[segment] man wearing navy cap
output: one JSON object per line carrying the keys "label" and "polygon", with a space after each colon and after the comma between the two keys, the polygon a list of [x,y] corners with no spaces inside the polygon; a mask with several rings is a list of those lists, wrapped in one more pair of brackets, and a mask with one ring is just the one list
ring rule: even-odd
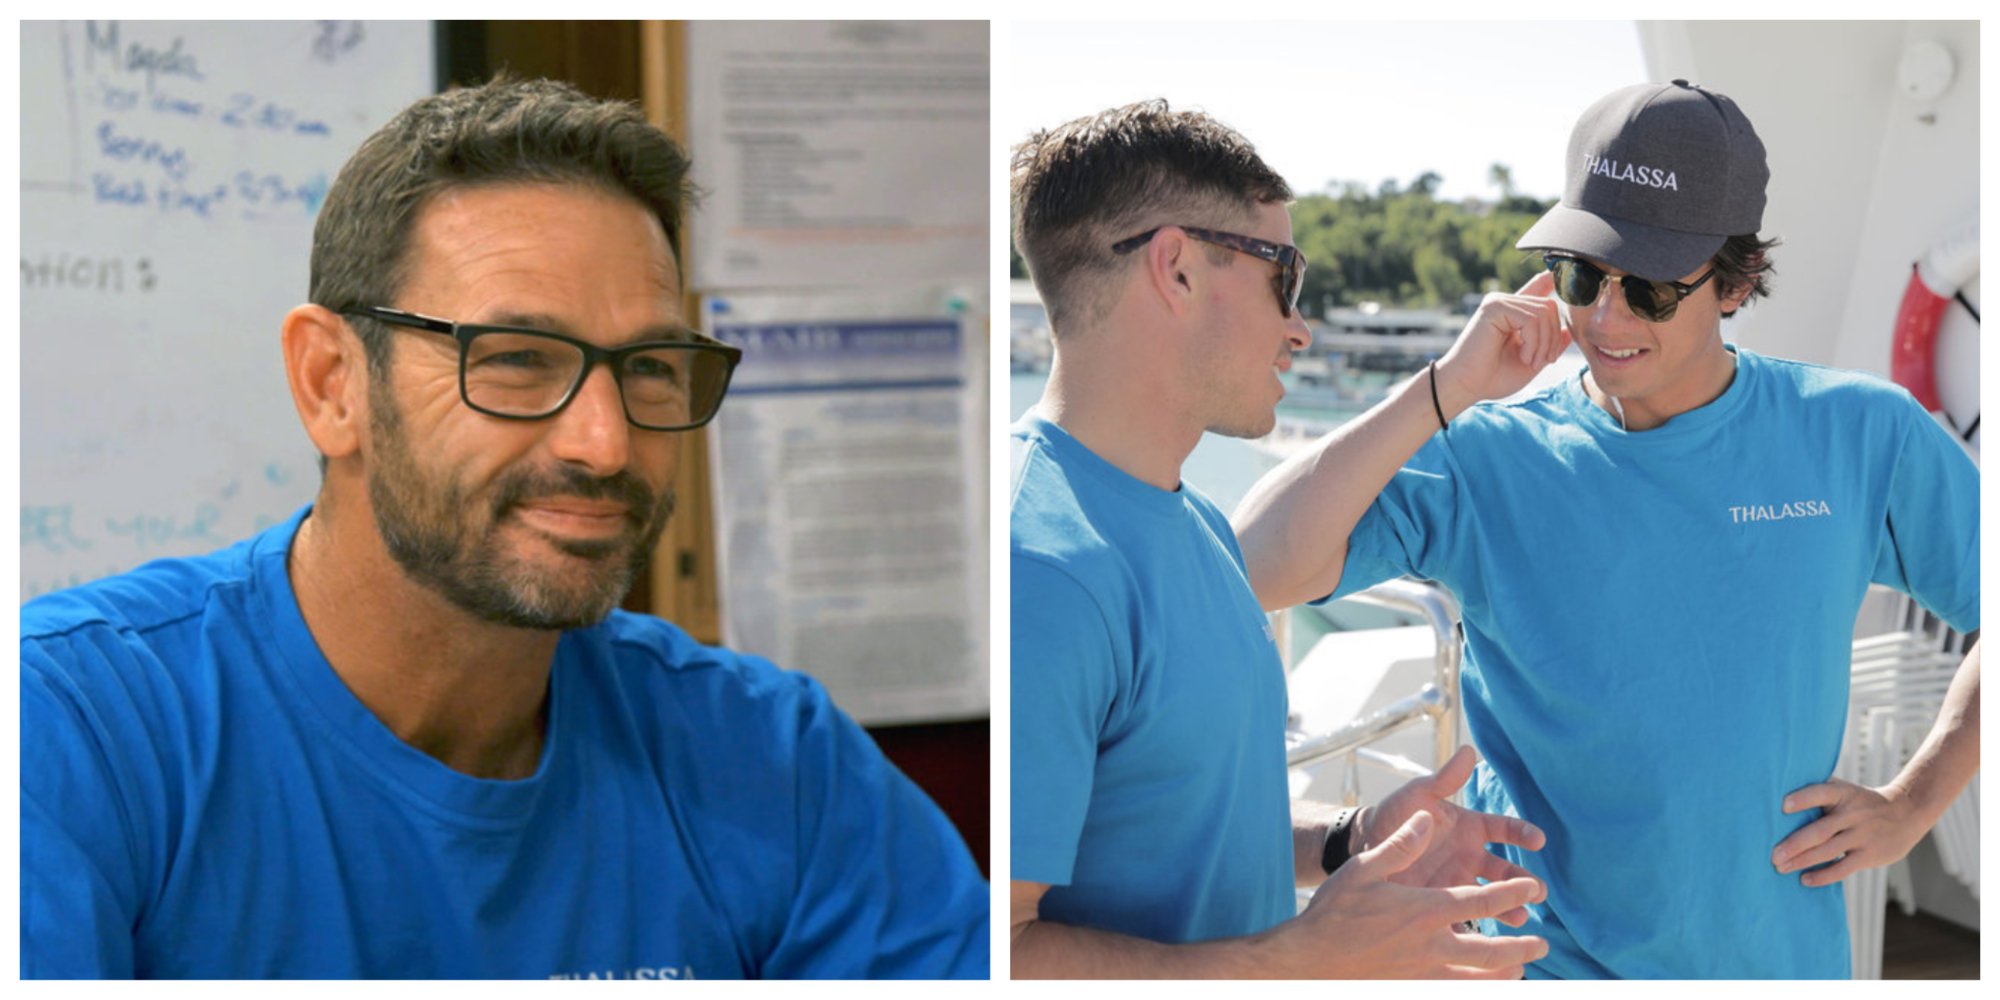
{"label": "man wearing navy cap", "polygon": [[1266,608],[1331,599],[1405,573],[1439,581],[1462,602],[1467,648],[1463,687],[1469,727],[1484,757],[1471,798],[1479,809],[1529,819],[1549,835],[1540,854],[1506,852],[1550,887],[1521,932],[1544,936],[1552,949],[1531,977],[1845,977],[1851,968],[1840,879],[1903,857],[1970,780],[1978,765],[1978,644],[1967,655],[1928,740],[1894,782],[1872,790],[1829,778],[1841,748],[1853,623],[1870,582],[1899,588],[1962,633],[1979,629],[1978,470],[1903,389],[1871,376],[1761,356],[1723,341],[1720,320],[1766,292],[1773,240],[1759,239],[1768,173],[1762,141],[1730,98],[1682,81],[1622,88],[1593,104],[1571,134],[1564,197],[1518,243],[1543,254],[1586,370],[1534,396],[1459,413],[1395,476],[1351,534],[1339,535],[1314,514],[1336,485],[1312,448],[1265,477],[1240,508],[1237,523],[1253,585]]}

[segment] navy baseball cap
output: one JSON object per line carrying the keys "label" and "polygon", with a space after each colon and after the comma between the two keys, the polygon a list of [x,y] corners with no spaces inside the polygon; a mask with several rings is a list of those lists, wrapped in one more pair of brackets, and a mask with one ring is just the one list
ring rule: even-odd
{"label": "navy baseball cap", "polygon": [[1516,243],[1519,249],[1565,252],[1601,261],[1615,268],[1651,280],[1677,280],[1697,270],[1718,251],[1729,236],[1759,232],[1769,174],[1764,145],[1732,99],[1679,79],[1667,84],[1642,84],[1620,89],[1596,101],[1579,119],[1569,140],[1564,196]]}

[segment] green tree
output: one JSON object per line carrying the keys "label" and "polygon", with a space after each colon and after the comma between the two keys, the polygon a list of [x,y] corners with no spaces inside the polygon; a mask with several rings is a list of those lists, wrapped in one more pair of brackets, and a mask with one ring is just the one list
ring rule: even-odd
{"label": "green tree", "polygon": [[1456,307],[1462,297],[1473,290],[1473,286],[1457,259],[1434,246],[1425,246],[1417,249],[1414,256],[1414,269],[1425,299],[1423,305]]}
{"label": "green tree", "polygon": [[1513,191],[1510,170],[1495,163],[1488,176],[1502,191],[1498,202],[1439,202],[1435,197],[1444,179],[1434,171],[1421,172],[1405,186],[1391,178],[1372,189],[1355,181],[1330,184],[1325,191],[1303,195],[1291,208],[1295,242],[1310,261],[1300,302],[1308,315],[1322,315],[1330,308],[1374,300],[1390,306],[1458,306],[1462,297],[1475,291],[1517,288],[1541,266],[1538,257],[1513,249],[1514,240],[1549,206]]}

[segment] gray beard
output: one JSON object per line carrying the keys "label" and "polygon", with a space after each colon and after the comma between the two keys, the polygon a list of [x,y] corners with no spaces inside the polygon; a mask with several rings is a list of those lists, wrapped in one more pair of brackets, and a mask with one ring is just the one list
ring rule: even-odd
{"label": "gray beard", "polygon": [[[484,533],[474,538],[464,514],[471,506],[456,483],[430,484],[412,458],[393,400],[371,399],[371,434],[376,454],[369,473],[369,493],[377,529],[391,557],[412,580],[482,621],[525,629],[558,630],[586,627],[604,619],[621,601],[645,567],[673,511],[676,497],[670,489],[656,498],[650,488],[627,471],[599,479],[565,465],[552,470],[510,470],[495,480]],[[649,514],[637,537],[602,540],[548,539],[564,555],[596,564],[589,573],[552,571],[511,554],[499,536],[501,527],[522,502],[548,494],[623,501],[630,511]]]}

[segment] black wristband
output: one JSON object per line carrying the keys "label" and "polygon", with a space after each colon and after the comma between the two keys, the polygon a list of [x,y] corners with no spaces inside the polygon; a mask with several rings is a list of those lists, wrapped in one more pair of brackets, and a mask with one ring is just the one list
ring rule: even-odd
{"label": "black wristband", "polygon": [[1342,810],[1336,817],[1328,832],[1323,846],[1322,867],[1326,874],[1331,875],[1350,858],[1349,843],[1351,828],[1360,810],[1355,807],[1349,807]]}
{"label": "black wristband", "polygon": [[1428,364],[1430,389],[1431,396],[1436,414],[1440,424],[1440,430],[1448,429],[1448,423],[1443,414],[1436,383],[1436,361],[1434,360]]}

